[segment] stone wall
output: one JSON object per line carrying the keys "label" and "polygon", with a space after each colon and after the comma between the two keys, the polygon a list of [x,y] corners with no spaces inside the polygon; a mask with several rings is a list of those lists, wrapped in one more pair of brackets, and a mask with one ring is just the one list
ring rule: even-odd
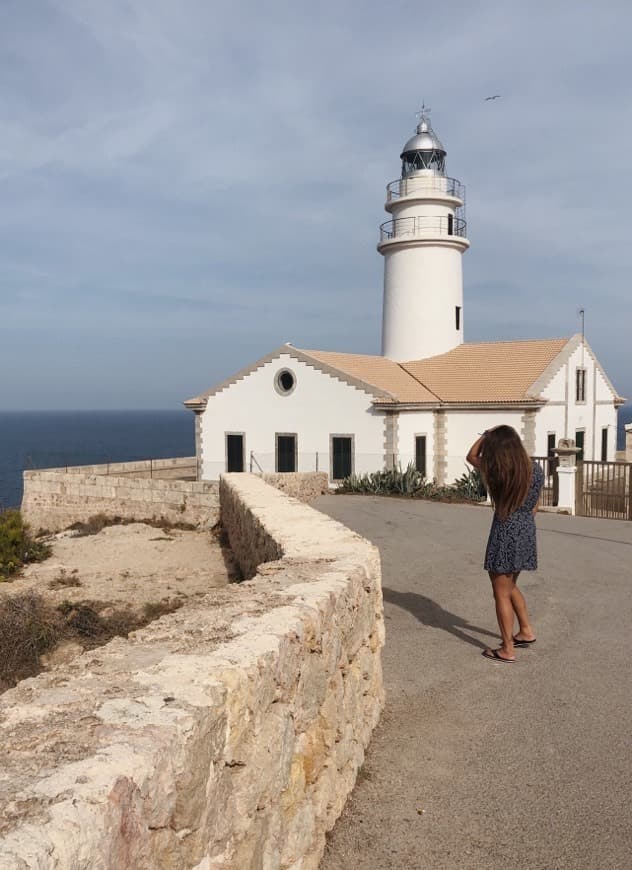
{"label": "stone wall", "polygon": [[297,472],[295,473],[264,473],[260,476],[267,483],[289,495],[307,503],[312,501],[320,495],[329,492],[329,481],[327,472]]}
{"label": "stone wall", "polygon": [[316,870],[323,852],[326,832],[333,826],[349,794],[383,704],[380,652],[384,637],[379,556],[374,546],[329,518],[271,488],[253,475],[226,475],[221,484],[223,521],[243,572],[250,575],[256,562],[267,559],[250,581],[220,589],[131,635],[21,684],[0,698],[0,744],[3,750],[3,774],[0,780],[0,865],[4,870],[97,868],[111,870]]}
{"label": "stone wall", "polygon": [[214,525],[219,517],[219,488],[217,482],[202,482],[175,478],[185,477],[192,466],[195,474],[195,460],[187,458],[90,466],[84,466],[24,472],[24,492],[21,512],[34,530],[45,529],[56,531],[96,514],[134,519],[161,519],[207,527]]}

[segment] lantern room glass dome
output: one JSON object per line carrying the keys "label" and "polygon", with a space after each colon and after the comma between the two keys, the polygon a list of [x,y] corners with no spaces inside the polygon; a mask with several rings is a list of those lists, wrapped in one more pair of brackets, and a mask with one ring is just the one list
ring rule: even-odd
{"label": "lantern room glass dome", "polygon": [[444,175],[446,151],[442,144],[434,132],[425,113],[422,113],[415,135],[406,142],[400,156],[402,160],[402,179],[422,171],[426,173],[429,171],[437,175]]}

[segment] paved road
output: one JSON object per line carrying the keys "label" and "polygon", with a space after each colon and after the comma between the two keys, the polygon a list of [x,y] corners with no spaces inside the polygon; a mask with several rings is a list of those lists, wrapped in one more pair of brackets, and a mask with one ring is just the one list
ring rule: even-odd
{"label": "paved road", "polygon": [[383,657],[388,704],[370,747],[356,789],[331,836],[321,870],[629,870],[632,866],[632,668],[630,664],[632,621],[632,523],[538,514],[540,570],[520,578],[539,639],[535,647],[517,651],[518,663],[506,666],[485,660],[479,652],[498,639],[490,583],[480,567],[491,515],[485,507],[348,496],[325,496],[314,505],[378,544],[382,555],[387,639]]}

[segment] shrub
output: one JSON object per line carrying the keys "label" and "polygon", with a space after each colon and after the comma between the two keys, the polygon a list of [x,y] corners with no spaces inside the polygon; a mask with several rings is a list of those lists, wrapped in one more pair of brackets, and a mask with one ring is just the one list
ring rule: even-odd
{"label": "shrub", "polygon": [[63,630],[63,621],[59,613],[39,595],[33,592],[4,596],[0,602],[0,691],[14,685],[21,679],[36,675],[41,669],[39,657],[57,643]]}
{"label": "shrub", "polygon": [[29,528],[23,521],[19,510],[10,509],[0,513],[0,581],[15,573],[26,563],[41,561],[51,555],[51,548],[48,544],[34,539]]}
{"label": "shrub", "polygon": [[424,485],[424,479],[411,462],[403,472],[401,468],[383,470],[361,475],[353,474],[340,482],[337,492],[349,492],[373,494],[390,494],[413,495]]}
{"label": "shrub", "polygon": [[415,468],[411,462],[404,471],[400,468],[350,476],[342,480],[336,492],[341,493],[356,493],[380,495],[404,495],[410,497],[443,501],[479,501],[485,494],[478,471],[467,472],[451,485],[439,485],[433,481],[427,481]]}

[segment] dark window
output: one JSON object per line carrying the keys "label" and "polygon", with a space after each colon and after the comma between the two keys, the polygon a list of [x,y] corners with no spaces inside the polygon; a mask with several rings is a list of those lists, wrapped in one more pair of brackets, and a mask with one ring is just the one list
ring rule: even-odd
{"label": "dark window", "polygon": [[583,461],[584,457],[584,431],[576,431],[575,435],[575,439],[576,447],[580,449],[576,457],[578,462]]}
{"label": "dark window", "polygon": [[352,438],[347,436],[333,436],[331,440],[332,442],[332,480],[340,480],[352,475]]}
{"label": "dark window", "polygon": [[608,459],[608,427],[603,427],[601,434],[601,461],[606,462]]}
{"label": "dark window", "polygon": [[455,314],[456,330],[458,331],[460,330],[461,316],[461,306],[456,306],[455,309]]}
{"label": "dark window", "polygon": [[585,383],[586,377],[586,370],[583,368],[576,368],[576,402],[584,402],[586,399]]}
{"label": "dark window", "polygon": [[296,450],[297,440],[295,435],[277,435],[276,468],[276,472],[296,472]]}
{"label": "dark window", "polygon": [[451,235],[453,234],[454,224],[454,220],[453,215],[448,215],[447,223],[448,225],[448,234]]}
{"label": "dark window", "polygon": [[556,437],[555,432],[547,435],[547,456],[554,456],[553,451],[556,446]]}
{"label": "dark window", "polygon": [[415,466],[417,471],[425,477],[426,475],[426,436],[415,436]]}
{"label": "dark window", "polygon": [[289,392],[293,389],[295,382],[294,375],[289,371],[285,370],[278,374],[277,382],[282,392]]}
{"label": "dark window", "polygon": [[240,434],[226,434],[226,442],[227,472],[244,472],[244,436]]}

